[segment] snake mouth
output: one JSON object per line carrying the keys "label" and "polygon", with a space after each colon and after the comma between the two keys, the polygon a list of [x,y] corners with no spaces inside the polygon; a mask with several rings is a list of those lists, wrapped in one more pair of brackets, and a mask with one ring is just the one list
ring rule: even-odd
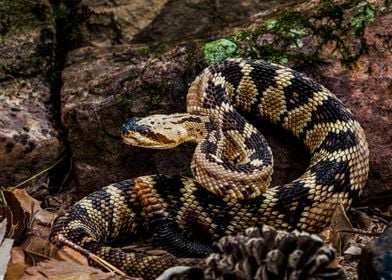
{"label": "snake mouth", "polygon": [[162,144],[162,142],[156,142],[151,139],[147,137],[142,137],[139,135],[132,135],[132,133],[127,133],[125,132],[121,134],[123,141],[125,144],[137,147],[144,148],[155,149],[160,150],[169,149],[173,148],[177,146],[175,142],[175,141],[166,142],[165,144]]}

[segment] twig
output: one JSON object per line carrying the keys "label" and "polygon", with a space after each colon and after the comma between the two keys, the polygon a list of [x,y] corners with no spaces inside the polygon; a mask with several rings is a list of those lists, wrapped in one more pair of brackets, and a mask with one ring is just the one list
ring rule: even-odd
{"label": "twig", "polygon": [[31,177],[20,183],[15,186],[17,188],[31,181],[40,176],[46,172],[50,170],[56,166],[58,164],[65,158],[65,154],[63,154],[62,157],[50,166],[39,172]]}
{"label": "twig", "polygon": [[73,164],[72,157],[70,157],[70,165],[68,170],[61,183],[59,189],[62,190],[65,184],[65,183],[70,175],[72,171],[73,167]]}
{"label": "twig", "polygon": [[100,118],[96,111],[94,109],[94,113],[98,123],[100,130],[101,128],[103,132],[109,137],[113,139],[120,140],[122,140],[122,137],[115,135],[114,135],[107,131],[105,127],[102,124],[100,120]]}
{"label": "twig", "polygon": [[339,232],[348,233],[360,234],[370,236],[378,236],[382,234],[380,233],[375,233],[367,232],[363,230],[357,229],[347,230],[341,229],[343,230],[337,230],[336,233],[341,233]]}
{"label": "twig", "polygon": [[87,250],[76,244],[66,238],[62,234],[58,234],[56,237],[56,242],[61,245],[65,245],[71,248],[89,258],[102,266],[110,271],[114,272],[121,276],[126,277],[128,275],[121,270],[109,263],[103,259]]}

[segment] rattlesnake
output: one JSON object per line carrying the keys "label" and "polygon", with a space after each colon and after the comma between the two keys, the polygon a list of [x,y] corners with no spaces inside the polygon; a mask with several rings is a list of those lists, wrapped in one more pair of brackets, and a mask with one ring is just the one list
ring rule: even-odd
{"label": "rattlesnake", "polygon": [[[212,65],[203,71],[191,85],[187,98],[187,113],[170,115],[155,115],[140,119],[133,119],[123,125],[122,134],[125,143],[153,148],[171,148],[185,141],[201,141],[196,148],[191,168],[196,179],[177,176],[171,177],[160,175],[145,176],[113,184],[91,194],[77,203],[63,216],[55,221],[51,234],[51,240],[59,233],[102,257],[132,275],[153,278],[169,266],[195,263],[196,259],[211,252],[210,242],[222,236],[240,231],[250,226],[269,225],[288,230],[296,228],[316,233],[328,224],[334,211],[338,205],[348,208],[354,198],[360,194],[365,184],[369,167],[367,144],[363,130],[350,111],[326,88],[293,70],[279,65],[254,60],[232,59]],[[311,156],[309,166],[301,177],[285,185],[269,187],[273,161],[271,152],[262,135],[235,110],[266,120],[287,130],[308,148]],[[103,245],[126,234],[130,238],[149,230],[154,233],[166,248],[175,255],[151,256],[144,253],[128,253]]]}

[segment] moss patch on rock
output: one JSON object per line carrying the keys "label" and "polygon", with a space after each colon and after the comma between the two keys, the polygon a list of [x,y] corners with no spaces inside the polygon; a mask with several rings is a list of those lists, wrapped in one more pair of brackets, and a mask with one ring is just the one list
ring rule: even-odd
{"label": "moss patch on rock", "polygon": [[207,62],[211,63],[219,61],[228,57],[250,57],[282,64],[289,63],[299,69],[313,69],[317,70],[318,66],[326,62],[322,54],[326,46],[333,46],[332,54],[339,56],[341,62],[349,68],[362,55],[367,53],[369,46],[364,34],[366,27],[375,21],[378,13],[385,13],[390,9],[386,2],[382,5],[362,0],[353,0],[339,1],[327,0],[320,3],[312,9],[300,8],[290,8],[276,16],[272,17],[263,24],[259,24],[251,29],[242,31],[227,38],[208,43],[204,47],[204,55]]}
{"label": "moss patch on rock", "polygon": [[213,41],[205,44],[203,50],[204,57],[207,62],[210,63],[215,63],[223,60],[227,58],[234,57],[237,55],[237,46],[234,42],[227,39],[218,39],[220,40]]}

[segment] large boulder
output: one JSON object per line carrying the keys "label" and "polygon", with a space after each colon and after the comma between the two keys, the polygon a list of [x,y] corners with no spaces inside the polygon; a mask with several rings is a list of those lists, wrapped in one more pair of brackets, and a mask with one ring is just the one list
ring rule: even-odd
{"label": "large boulder", "polygon": [[54,61],[55,37],[54,22],[51,16],[51,9],[48,2],[36,0],[28,1],[4,1],[0,7],[0,113],[0,185],[11,185],[21,182],[41,170],[47,167],[59,157],[63,147],[58,138],[58,131],[54,126],[51,101],[51,94],[48,76],[53,71]]}
{"label": "large boulder", "polygon": [[108,46],[115,44],[137,42],[150,42],[171,41],[197,34],[202,36],[213,28],[236,24],[251,16],[283,4],[288,1],[280,0],[271,1],[227,0],[223,2],[207,0],[188,0],[184,1],[170,0],[148,0],[114,1],[109,2],[98,0],[79,0],[75,1],[63,1],[63,11],[74,11],[77,15],[77,23],[73,29],[73,34],[79,37],[83,45]]}

